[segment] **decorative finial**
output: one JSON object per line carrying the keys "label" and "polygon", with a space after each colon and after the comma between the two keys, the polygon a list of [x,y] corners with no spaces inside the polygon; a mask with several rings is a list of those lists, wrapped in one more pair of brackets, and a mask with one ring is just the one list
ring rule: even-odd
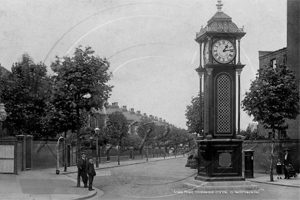
{"label": "decorative finial", "polygon": [[221,0],[218,0],[218,4],[216,4],[218,11],[218,12],[222,12],[222,9],[221,11],[223,4],[222,5]]}

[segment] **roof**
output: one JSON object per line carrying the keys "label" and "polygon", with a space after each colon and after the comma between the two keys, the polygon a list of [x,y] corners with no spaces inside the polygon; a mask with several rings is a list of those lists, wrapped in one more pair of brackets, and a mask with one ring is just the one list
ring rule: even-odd
{"label": "roof", "polygon": [[237,33],[241,36],[242,36],[246,33],[243,30],[243,28],[238,28],[238,27],[233,21],[232,23],[232,18],[226,14],[221,10],[223,5],[220,0],[219,0],[217,6],[218,10],[212,18],[210,19],[205,27],[201,27],[200,31],[196,34],[196,40],[202,36],[208,33],[228,33],[232,34],[233,33]]}
{"label": "roof", "polygon": [[282,51],[285,52],[283,51],[287,51],[287,50],[286,46],[285,48],[282,48],[278,50],[274,51],[259,51],[259,56],[260,60],[261,58],[269,56],[273,54],[276,54]]}
{"label": "roof", "polygon": [[222,11],[218,11],[208,22],[208,24],[212,22],[213,21],[231,21],[232,18],[223,12]]}
{"label": "roof", "polygon": [[11,74],[11,72],[5,68],[1,66],[1,63],[0,65],[0,75],[6,75]]}

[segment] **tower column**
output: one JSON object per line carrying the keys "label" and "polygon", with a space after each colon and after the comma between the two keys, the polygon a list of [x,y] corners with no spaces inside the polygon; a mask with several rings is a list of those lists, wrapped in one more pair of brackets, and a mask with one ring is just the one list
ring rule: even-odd
{"label": "tower column", "polygon": [[199,102],[199,108],[200,112],[199,110],[200,128],[199,126],[200,132],[200,136],[203,136],[203,131],[202,133],[203,127],[203,122],[202,124],[203,119],[202,121],[203,111],[204,109],[202,107],[202,78],[204,74],[204,72],[202,71],[198,71],[199,78],[200,82],[200,87]]}
{"label": "tower column", "polygon": [[238,63],[236,64],[240,65],[241,64],[240,59],[240,38],[238,38]]}
{"label": "tower column", "polygon": [[202,68],[202,43],[199,44],[200,48],[200,64],[199,68]]}
{"label": "tower column", "polygon": [[205,131],[204,133],[205,135],[209,135],[211,134],[210,131],[210,115],[212,112],[212,105],[213,101],[212,96],[213,89],[212,84],[212,74],[213,68],[206,68],[207,74],[206,82],[205,101],[205,122],[204,127]]}
{"label": "tower column", "polygon": [[240,103],[241,105],[240,100],[240,78],[242,70],[243,69],[236,69],[236,71],[238,74],[238,133],[237,133],[239,136],[240,132]]}
{"label": "tower column", "polygon": [[[212,38],[210,37],[208,37],[209,51],[210,52],[213,50],[211,49],[212,47]],[[211,64],[212,62],[212,58],[211,53],[209,53],[208,60],[207,64]]]}

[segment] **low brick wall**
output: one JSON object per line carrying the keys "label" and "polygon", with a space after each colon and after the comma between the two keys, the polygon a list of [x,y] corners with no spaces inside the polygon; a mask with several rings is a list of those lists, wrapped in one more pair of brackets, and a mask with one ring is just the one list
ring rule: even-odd
{"label": "low brick wall", "polygon": [[[36,169],[51,168],[56,167],[57,163],[57,153],[56,149],[57,141],[33,141],[32,156],[32,169]],[[76,156],[77,150],[76,146],[71,146],[67,149],[68,153],[67,160],[67,166],[72,166],[76,165],[77,158]],[[164,153],[163,149],[154,149],[148,148],[148,154],[149,158],[156,157],[158,156],[163,157]],[[59,167],[64,167],[64,147],[63,142],[59,142]],[[111,163],[112,162],[117,161],[118,151],[115,149],[111,149],[109,153]],[[128,149],[121,153],[120,158],[121,161],[130,159],[130,155],[131,151]],[[82,149],[86,153],[87,157],[96,157],[96,149]],[[107,159],[105,154],[106,150],[103,148],[101,148],[102,153],[101,154],[101,161],[106,163]],[[132,153],[135,159],[141,159],[142,155],[140,155],[138,150],[133,150]],[[143,151],[143,156],[145,159],[146,155],[146,151]]]}

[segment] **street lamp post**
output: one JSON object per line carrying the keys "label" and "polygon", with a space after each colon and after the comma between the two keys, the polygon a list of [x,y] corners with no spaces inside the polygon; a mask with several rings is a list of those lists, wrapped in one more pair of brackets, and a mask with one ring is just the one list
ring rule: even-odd
{"label": "street lamp post", "polygon": [[59,166],[59,141],[62,139],[64,139],[61,135],[58,139],[56,147],[57,155],[57,163],[56,170],[56,174],[59,174],[60,173]]}
{"label": "street lamp post", "polygon": [[95,128],[96,138],[96,166],[98,169],[99,165],[99,151],[98,144],[100,129],[99,128]]}

